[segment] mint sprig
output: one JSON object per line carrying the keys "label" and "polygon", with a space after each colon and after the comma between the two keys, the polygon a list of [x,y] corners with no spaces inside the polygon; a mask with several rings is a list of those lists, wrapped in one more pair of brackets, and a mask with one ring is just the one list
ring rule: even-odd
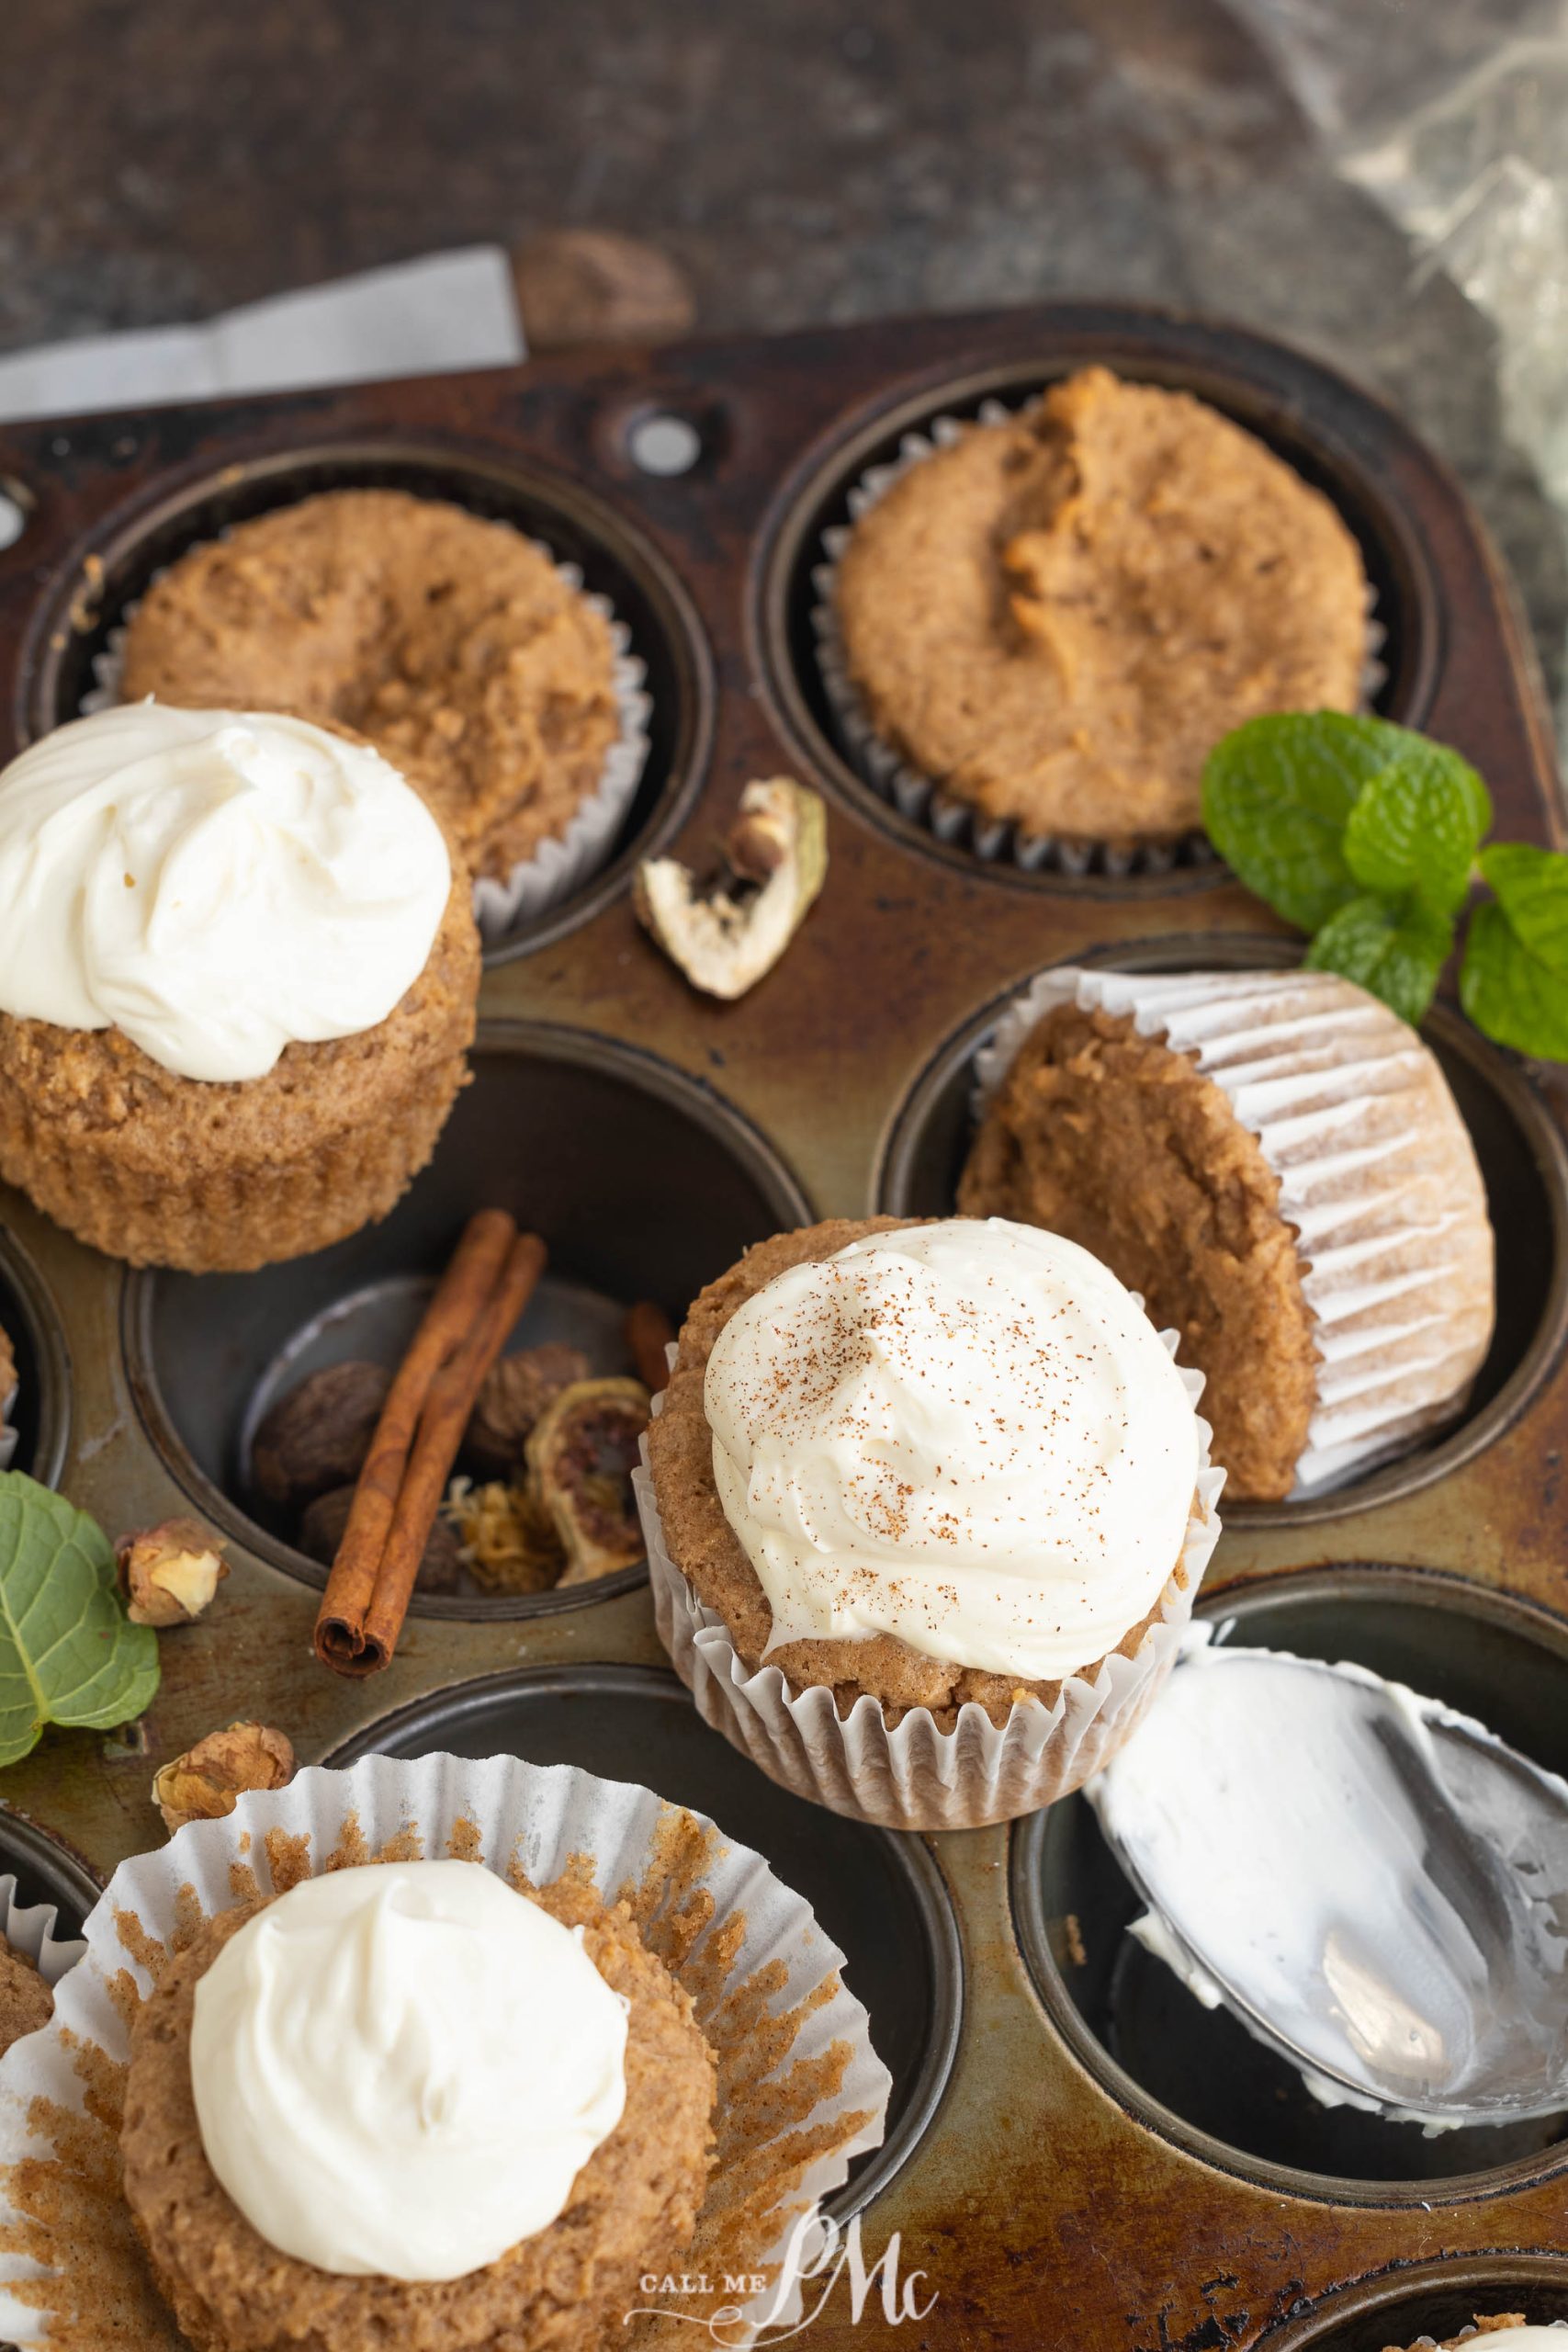
{"label": "mint sprig", "polygon": [[118,1593],[114,1551],[96,1521],[19,1472],[0,1472],[0,1768],[29,1753],[47,1724],[111,1730],[144,1712],[158,1688],[160,1670],[155,1634],[128,1622]]}
{"label": "mint sprig", "polygon": [[1386,721],[1331,712],[1276,715],[1253,720],[1225,737],[1210,755],[1202,781],[1203,819],[1212,842],[1242,881],[1312,939],[1305,963],[1358,982],[1414,1026],[1426,1014],[1477,885],[1492,891],[1470,916],[1460,979],[1461,1001],[1469,1017],[1490,1037],[1534,1056],[1568,1061],[1568,855],[1523,844],[1485,843],[1494,812],[1483,781],[1457,752]]}

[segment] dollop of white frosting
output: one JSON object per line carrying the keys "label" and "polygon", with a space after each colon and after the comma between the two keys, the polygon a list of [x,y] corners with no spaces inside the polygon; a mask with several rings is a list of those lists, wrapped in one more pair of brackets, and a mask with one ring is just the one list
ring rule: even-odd
{"label": "dollop of white frosting", "polygon": [[773,1607],[771,1647],[796,1638],[859,1639],[886,1633],[942,1661],[1029,1679],[1055,1679],[1099,1659],[1150,1611],[1181,1555],[1200,1464],[1199,1427],[1187,1388],[1138,1300],[1096,1258],[1062,1237],[1002,1220],[957,1219],[865,1237],[827,1260],[788,1269],[735,1311],[713,1346],[704,1387],[718,1497]]}
{"label": "dollop of white frosting", "polygon": [[233,1081],[264,1077],[290,1042],[318,1042],[368,1031],[389,1015],[425,966],[451,888],[450,863],[442,832],[419,796],[379,753],[295,718],[172,707],[149,702],[113,708],[58,728],[0,774],[0,1012],[85,1031],[117,1026],[163,1066],[186,1079]]}
{"label": "dollop of white frosting", "polygon": [[334,2274],[434,2281],[457,2278],[485,2265],[558,2218],[581,2168],[618,2123],[625,2105],[626,2005],[593,1967],[581,1938],[479,1864],[441,1860],[344,1869],[303,1882],[255,1916],[226,1945],[197,1984],[189,2059],[203,2146],[218,2179],[259,2233],[278,2250]]}

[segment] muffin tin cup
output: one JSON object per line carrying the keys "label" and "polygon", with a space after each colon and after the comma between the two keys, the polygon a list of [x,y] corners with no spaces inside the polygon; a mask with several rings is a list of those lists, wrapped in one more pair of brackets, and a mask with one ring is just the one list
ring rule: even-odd
{"label": "muffin tin cup", "polygon": [[[682,1853],[681,1898],[667,1894],[642,1915],[645,1938],[688,1989],[721,2062],[718,2154],[690,2258],[694,2267],[771,2274],[726,2341],[739,2343],[763,2319],[799,2320],[800,2289],[774,2313],[776,2274],[799,2214],[843,2183],[852,2155],[881,2142],[892,2080],[872,2048],[865,2009],[838,1979],[843,1956],[818,1928],[808,1905],[775,1878],[763,1858],[642,1788],[563,1766],[536,1767],[505,1756],[475,1760],[437,1754],[412,1762],[370,1755],[343,1772],[310,1767],[282,1792],[243,1795],[228,1818],[187,1825],[163,1849],[123,1863],[85,1926],[85,1955],[59,1983],[55,2027],[16,2045],[0,2063],[0,2328],[17,2347],[49,2343],[52,2311],[73,2312],[90,2278],[97,2307],[120,2285],[127,2311],[146,2301],[131,2233],[85,2230],[69,2195],[88,2149],[114,2177],[114,2128],[100,2095],[89,2112],[81,2049],[99,2052],[93,2072],[126,2064],[130,2028],[115,1984],[128,1973],[142,1998],[154,1984],[159,1955],[188,1941],[191,1922],[345,1862],[458,1854],[504,1875],[515,1865],[536,1886],[570,1873],[585,1855],[602,1897],[610,1904],[655,1879],[668,1888],[675,1844]],[[790,2020],[793,2038],[761,2082],[749,2079],[741,2048],[755,2000],[768,2018]],[[17,2203],[28,2192],[9,2169],[25,2157],[59,2165],[64,2195],[54,2208],[47,2186],[30,2228]],[[775,2193],[762,2209],[763,2245],[725,2234],[757,2201],[761,2186]],[[182,2342],[170,2314],[164,2345],[144,2341],[141,2352],[172,2352]],[[712,1905],[705,1926],[692,1936],[691,1918]],[[68,2118],[53,2141],[47,2112]],[[797,2133],[821,2153],[800,2158]]]}
{"label": "muffin tin cup", "polygon": [[[965,847],[982,861],[1009,863],[1025,873],[1055,872],[1075,878],[1092,874],[1115,878],[1159,875],[1215,863],[1215,854],[1201,827],[1181,834],[1111,842],[1077,836],[1031,834],[1016,820],[988,816],[908,762],[882,736],[849,669],[838,609],[836,576],[856,523],[912,469],[976,428],[995,428],[1028,417],[1043,396],[1036,394],[1020,402],[986,399],[971,419],[942,413],[900,437],[898,454],[863,471],[846,493],[852,523],[829,525],[820,539],[826,560],[811,571],[816,596],[810,616],[821,681],[843,745],[861,778],[906,820],[926,826],[941,842]],[[1361,707],[1370,708],[1386,676],[1378,654],[1383,637],[1369,586],[1366,657],[1361,684]]]}
{"label": "muffin tin cup", "polygon": [[[1196,1494],[1179,1564],[1159,1597],[1156,1614],[1130,1657],[1115,1650],[1087,1671],[1066,1677],[1051,1707],[1034,1699],[1015,1704],[1001,1727],[973,1701],[960,1708],[953,1729],[942,1730],[929,1709],[911,1708],[889,1729],[880,1702],[863,1691],[840,1717],[831,1688],[813,1685],[795,1694],[777,1667],[746,1668],[720,1615],[701,1602],[669,1554],[644,1442],[642,1462],[635,1476],[659,1634],[704,1719],[783,1786],[836,1813],[894,1828],[930,1831],[980,1827],[1036,1811],[1084,1784],[1130,1736],[1172,1665],[1221,1527],[1215,1506],[1224,1477],[1208,1461],[1208,1427],[1200,1419],[1201,1454]],[[1178,1367],[1195,1404],[1202,1379]],[[1174,1356],[1175,1334],[1160,1337]]]}
{"label": "muffin tin cup", "polygon": [[[1205,2007],[1169,1966],[1130,1933],[1147,1905],[1114,1858],[1089,1801],[1077,1799],[1013,1830],[1010,1860],[1014,1923],[1024,1961],[1049,2017],[1079,2063],[1126,2112],[1202,2163],[1279,2194],[1335,2205],[1404,2209],[1407,2233],[1412,2211],[1553,2181],[1559,2196],[1568,2156],[1568,2096],[1559,2115],[1437,2132],[1352,2105],[1322,2105],[1284,2054],[1258,2041],[1226,2006]],[[1219,1643],[1362,1668],[1477,1721],[1551,1774],[1568,1766],[1568,1725],[1560,1701],[1568,1661],[1568,1623],[1511,1597],[1436,1571],[1371,1564],[1295,1571],[1204,1594],[1199,1608]]]}
{"label": "muffin tin cup", "polygon": [[[646,690],[647,665],[632,649],[630,631],[604,594],[584,592],[582,570],[575,563],[559,561],[543,539],[530,538],[529,544],[550,562],[560,579],[608,624],[613,648],[612,688],[617,711],[618,737],[606,753],[598,786],[578,807],[561,833],[548,839],[502,879],[479,875],[474,881],[474,914],[486,947],[497,945],[521,924],[536,921],[582,888],[607,858],[636,796],[649,755],[651,701]],[[84,716],[120,703],[126,638],[142,599],[131,602],[93,661],[94,687],[80,701]],[[153,574],[150,586],[168,574],[166,566]]]}
{"label": "muffin tin cup", "polygon": [[[1416,1204],[1403,1223],[1388,1199],[1390,1155],[1405,1140],[1384,1117],[1361,1132],[1355,1126],[1366,1103],[1378,1104],[1401,1063],[1417,1067],[1427,1049],[1408,1032],[1393,1048],[1394,1018],[1369,1001],[1364,1015],[1303,1005],[1293,992],[1323,985],[1317,975],[1202,973],[1176,977],[1065,967],[1040,975],[1010,1007],[975,1059],[977,1123],[1040,1020],[1063,1005],[1131,1018],[1139,1035],[1163,1038],[1224,1090],[1238,1122],[1256,1136],[1280,1183],[1279,1214],[1299,1235],[1304,1298],[1314,1316],[1319,1357],[1316,1400],[1292,1498],[1307,1500],[1372,1470],[1461,1413],[1492,1331],[1469,1334],[1469,1374],[1447,1384],[1428,1361],[1434,1347],[1450,1346],[1454,1316],[1449,1227]],[[1431,1138],[1453,1159],[1472,1153],[1456,1108],[1450,1108],[1449,1130]],[[1307,1066],[1281,1073],[1268,1061],[1271,1038],[1284,1037]],[[1382,1376],[1369,1379],[1368,1359],[1393,1318],[1392,1352]],[[1374,1032],[1366,1051],[1353,1042],[1359,1026]]]}
{"label": "muffin tin cup", "polygon": [[1347,2282],[1266,2331],[1258,2340],[1258,2352],[1388,2352],[1388,2347],[1417,2347],[1424,2352],[1456,2339],[1475,2352],[1509,2352],[1509,2338],[1476,2331],[1476,2318],[1522,2312],[1527,2325],[1555,2329],[1551,2341],[1568,2349],[1568,2258],[1555,2252],[1501,2251],[1472,2256],[1451,2254],[1436,2262],[1393,2266],[1390,2270]]}

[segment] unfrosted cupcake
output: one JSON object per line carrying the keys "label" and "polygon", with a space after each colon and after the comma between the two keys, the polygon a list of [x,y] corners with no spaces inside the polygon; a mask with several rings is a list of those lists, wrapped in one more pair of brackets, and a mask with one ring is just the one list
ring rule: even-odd
{"label": "unfrosted cupcake", "polygon": [[882,1219],[823,1224],[758,1245],[694,1303],[650,1435],[640,1489],[660,1632],[705,1714],[779,1780],[840,1810],[914,1826],[966,1826],[1026,1811],[1081,1783],[1126,1736],[1168,1667],[1219,1524],[1195,1391],[1135,1298],[1076,1245],[1017,1224],[959,1219],[914,1225]]}
{"label": "unfrosted cupcake", "polygon": [[598,786],[618,730],[613,634],[604,616],[525,535],[448,503],[381,489],[323,492],[240,525],[223,537],[196,547],[153,583],[130,617],[124,648],[123,693],[187,707],[278,711],[351,729],[372,743],[425,795],[475,876],[499,879],[566,828]]}
{"label": "unfrosted cupcake", "polygon": [[1365,991],[1330,974],[1275,972],[1149,976],[1064,968],[1043,975],[1009,1012],[977,1061],[983,1115],[957,1195],[964,1213],[1021,1218],[1077,1239],[1143,1295],[1155,1320],[1180,1333],[1182,1359],[1204,1374],[1204,1409],[1230,1499],[1271,1499],[1320,1490],[1398,1453],[1460,1412],[1490,1342],[1495,1318],[1493,1233],[1473,1146],[1438,1062],[1415,1032]]}
{"label": "unfrosted cupcake", "polygon": [[1195,398],[1089,368],[1053,387],[1034,407],[999,422],[968,424],[863,495],[832,582],[843,670],[868,733],[947,797],[1032,836],[1123,847],[1173,841],[1201,824],[1201,771],[1216,741],[1246,719],[1281,708],[1356,708],[1366,662],[1368,587],[1358,545],[1333,505],[1254,436]]}
{"label": "unfrosted cupcake", "polygon": [[466,1072],[480,970],[467,876],[419,795],[370,747],[297,719],[137,704],[60,728],[0,774],[0,1172],[68,1230],[115,1257],[197,1270],[247,1268],[321,1248],[388,1211],[431,1152]]}

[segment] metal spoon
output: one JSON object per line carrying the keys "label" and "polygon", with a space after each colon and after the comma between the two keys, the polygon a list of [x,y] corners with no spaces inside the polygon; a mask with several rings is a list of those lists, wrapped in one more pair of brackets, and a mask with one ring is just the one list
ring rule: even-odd
{"label": "metal spoon", "polygon": [[1360,1668],[1199,1642],[1190,1645],[1134,1738],[1088,1790],[1111,1849],[1151,1911],[1133,1930],[1210,2007],[1223,2001],[1258,2039],[1282,2053],[1326,2103],[1353,2103],[1438,2130],[1551,2114],[1568,2106],[1568,1784],[1504,1745],[1482,1725]]}

